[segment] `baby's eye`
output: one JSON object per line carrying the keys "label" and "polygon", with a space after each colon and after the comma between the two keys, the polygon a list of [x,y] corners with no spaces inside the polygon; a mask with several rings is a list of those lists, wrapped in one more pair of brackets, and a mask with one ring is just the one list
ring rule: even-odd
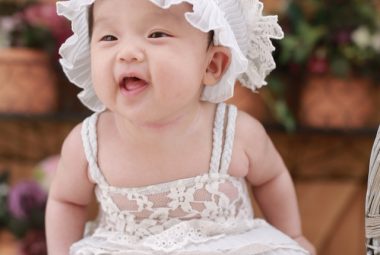
{"label": "baby's eye", "polygon": [[112,35],[111,35],[107,35],[103,36],[100,40],[101,41],[114,41],[118,39],[114,36]]}
{"label": "baby's eye", "polygon": [[170,37],[170,35],[164,32],[155,32],[151,33],[148,37],[149,38],[154,38],[152,39],[156,38],[169,37]]}

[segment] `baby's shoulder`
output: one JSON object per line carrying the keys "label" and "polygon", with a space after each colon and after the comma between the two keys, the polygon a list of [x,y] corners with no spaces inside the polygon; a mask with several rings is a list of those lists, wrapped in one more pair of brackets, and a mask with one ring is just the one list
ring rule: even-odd
{"label": "baby's shoulder", "polygon": [[235,139],[249,143],[247,144],[252,144],[253,141],[256,145],[257,144],[261,141],[265,141],[267,138],[267,134],[265,129],[261,122],[247,113],[243,111],[238,110],[237,115],[236,122],[235,135]]}
{"label": "baby's shoulder", "polygon": [[261,123],[256,119],[250,115],[242,111],[238,110],[236,120],[234,140],[233,150],[231,163],[230,170],[230,174],[236,176],[247,176],[249,170],[252,163],[257,161],[255,156],[261,155],[266,145],[267,137],[266,131]]}
{"label": "baby's shoulder", "polygon": [[79,123],[72,129],[66,137],[63,143],[61,151],[61,156],[62,160],[67,161],[75,160],[79,162],[84,162],[86,161],[81,134],[83,123]]}

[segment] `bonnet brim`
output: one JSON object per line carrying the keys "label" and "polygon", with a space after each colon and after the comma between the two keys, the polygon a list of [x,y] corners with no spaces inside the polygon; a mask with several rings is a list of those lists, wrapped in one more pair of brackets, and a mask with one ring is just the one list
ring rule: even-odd
{"label": "bonnet brim", "polygon": [[[277,16],[262,16],[263,4],[257,0],[212,0],[208,1],[200,0],[150,0],[151,2],[164,9],[176,4],[187,2],[193,6],[193,12],[184,13],[186,20],[194,27],[204,32],[214,31],[214,44],[226,47],[231,50],[231,60],[230,65],[218,83],[212,86],[205,86],[201,99],[215,103],[224,101],[232,97],[236,79],[240,80],[244,86],[254,90],[266,84],[265,77],[276,67],[272,55],[273,47],[271,39],[281,39],[284,35],[277,21]],[[59,52],[61,56],[60,62],[66,75],[71,82],[84,90],[77,95],[82,103],[94,112],[104,111],[105,107],[97,97],[92,85],[91,76],[90,50],[88,20],[88,7],[96,1],[94,0],[57,1],[57,13],[65,17],[71,21],[73,34],[61,47]]]}

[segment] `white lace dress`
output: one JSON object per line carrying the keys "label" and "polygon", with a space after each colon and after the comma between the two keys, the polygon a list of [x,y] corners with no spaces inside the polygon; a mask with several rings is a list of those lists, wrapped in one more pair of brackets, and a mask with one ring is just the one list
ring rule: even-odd
{"label": "white lace dress", "polygon": [[[82,132],[82,137],[85,151],[89,164],[90,176],[96,184],[95,192],[100,205],[100,213],[97,221],[87,223],[85,237],[71,246],[70,255],[107,254],[128,255],[175,254],[182,255],[189,254],[200,255],[227,254],[246,255],[263,254],[267,255],[274,254],[278,255],[287,254],[308,254],[291,239],[262,220],[254,219],[250,200],[244,178],[231,177],[227,172],[231,157],[235,126],[236,114],[236,107],[220,103],[217,108],[213,133],[213,146],[209,172],[203,175],[144,187],[132,188],[120,188],[109,185],[102,174],[97,163],[97,139],[96,126],[98,114],[93,115],[84,121]],[[119,207],[122,200],[123,208]]]}

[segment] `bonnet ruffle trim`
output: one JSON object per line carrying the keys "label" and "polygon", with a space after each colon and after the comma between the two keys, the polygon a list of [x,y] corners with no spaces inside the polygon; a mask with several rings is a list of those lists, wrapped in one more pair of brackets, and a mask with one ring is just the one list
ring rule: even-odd
{"label": "bonnet ruffle trim", "polygon": [[241,75],[238,78],[242,85],[251,89],[251,90],[255,90],[267,84],[265,79],[270,72],[277,67],[273,58],[272,53],[275,49],[270,39],[282,39],[284,36],[282,29],[278,23],[278,17],[273,15],[269,16],[263,16],[263,4],[257,0],[240,0],[246,21],[248,34],[247,35],[247,42],[249,46],[245,54],[248,59],[249,65],[246,71]]}
{"label": "bonnet ruffle trim", "polygon": [[[168,8],[173,5],[185,2],[193,5],[193,11],[185,14],[186,20],[196,28],[204,32],[214,31],[214,44],[228,47],[231,51],[231,64],[219,82],[212,86],[205,86],[201,100],[219,103],[233,96],[234,85],[237,78],[247,87],[254,90],[266,84],[265,77],[276,67],[272,55],[273,48],[270,38],[279,39],[283,38],[283,32],[278,24],[276,16],[262,16],[263,4],[257,0],[215,0],[211,1],[197,0],[149,0],[161,8]],[[94,0],[57,1],[57,14],[64,16],[72,22],[73,35],[62,45],[59,52],[61,56],[60,62],[66,75],[71,82],[84,90],[77,95],[82,103],[94,112],[104,111],[105,107],[96,96],[91,79],[90,48],[88,28],[88,7],[96,1]]]}
{"label": "bonnet ruffle trim", "polygon": [[104,110],[105,106],[100,101],[96,95],[92,85],[91,76],[90,49],[88,21],[88,7],[96,0],[72,0],[70,1],[63,1],[57,2],[57,13],[67,18],[71,23],[73,34],[61,47],[59,51],[61,57],[60,62],[64,72],[70,81],[79,87],[83,89],[78,95],[78,97],[83,104],[91,110],[95,112],[100,112]]}

